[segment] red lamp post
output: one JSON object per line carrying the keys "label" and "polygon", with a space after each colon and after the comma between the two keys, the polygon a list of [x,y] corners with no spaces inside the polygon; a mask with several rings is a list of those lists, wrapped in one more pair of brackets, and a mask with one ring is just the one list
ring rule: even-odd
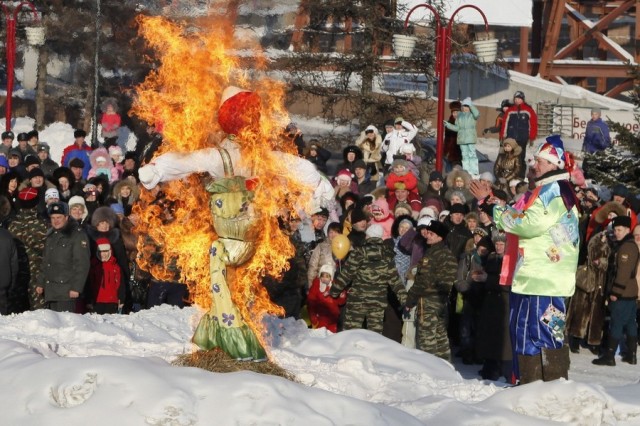
{"label": "red lamp post", "polygon": [[446,81],[450,72],[451,42],[451,37],[452,25],[455,15],[461,10],[465,8],[472,8],[478,11],[482,17],[485,23],[485,28],[488,32],[488,23],[484,14],[481,9],[474,5],[464,5],[455,10],[446,26],[437,11],[432,5],[426,4],[418,4],[409,11],[405,20],[404,27],[406,29],[408,25],[410,16],[415,10],[423,7],[429,9],[434,15],[436,22],[436,60],[435,75],[439,78],[438,91],[437,123],[436,128],[437,132],[436,149],[436,170],[442,172],[443,168],[444,134],[444,116],[446,85]]}
{"label": "red lamp post", "polygon": [[10,131],[11,127],[12,100],[12,96],[14,81],[14,71],[16,40],[16,24],[18,14],[24,6],[29,7],[33,13],[36,22],[39,20],[36,8],[30,1],[23,1],[11,11],[3,2],[1,3],[2,9],[6,22],[6,30],[7,34],[6,47],[7,71],[7,84],[6,91],[7,91],[5,107],[6,127],[6,131]]}

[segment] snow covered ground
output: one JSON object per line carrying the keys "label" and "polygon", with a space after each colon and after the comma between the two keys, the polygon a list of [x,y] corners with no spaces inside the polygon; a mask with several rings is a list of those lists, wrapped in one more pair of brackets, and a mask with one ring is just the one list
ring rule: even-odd
{"label": "snow covered ground", "polygon": [[44,310],[0,318],[0,408],[3,425],[113,425],[194,425],[198,424],[249,425],[392,425],[436,424],[441,425],[544,425],[551,421],[579,425],[640,425],[640,370],[636,366],[592,367],[586,354],[573,355],[569,381],[541,382],[510,388],[501,383],[479,381],[468,366],[465,370],[420,351],[408,349],[366,329],[332,334],[323,329],[309,331],[302,321],[270,319],[269,326],[275,336],[271,350],[272,359],[297,377],[298,384],[276,377],[247,372],[216,374],[193,368],[175,367],[167,363],[176,356],[192,350],[190,339],[202,312],[195,307],[179,309],[165,305],[130,315],[78,315]]}

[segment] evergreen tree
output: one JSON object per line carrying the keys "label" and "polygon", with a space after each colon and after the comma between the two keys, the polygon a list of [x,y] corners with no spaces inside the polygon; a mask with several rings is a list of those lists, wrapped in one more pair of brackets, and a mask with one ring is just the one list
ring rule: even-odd
{"label": "evergreen tree", "polygon": [[[640,133],[634,133],[621,124],[609,120],[607,123],[612,131],[617,133],[618,144],[607,149],[593,154],[585,154],[583,165],[585,177],[594,180],[599,184],[611,188],[617,184],[623,184],[634,194],[640,194]],[[631,98],[635,106],[640,108],[640,84],[636,83]],[[630,74],[634,76],[636,82],[640,82],[640,66],[635,66],[631,68]],[[635,119],[640,123],[640,116],[636,114]]]}

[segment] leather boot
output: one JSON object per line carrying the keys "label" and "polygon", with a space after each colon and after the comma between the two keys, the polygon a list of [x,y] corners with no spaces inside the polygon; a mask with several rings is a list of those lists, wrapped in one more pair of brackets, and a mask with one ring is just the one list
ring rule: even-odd
{"label": "leather boot", "polygon": [[637,355],[638,337],[636,336],[630,337],[632,336],[627,336],[627,347],[628,347],[626,356],[622,357],[622,361],[628,363],[632,365],[637,365]]}
{"label": "leather boot", "polygon": [[569,341],[569,348],[572,353],[579,353],[580,351],[580,341],[581,339],[574,336],[569,336],[568,343]]}
{"label": "leather boot", "polygon": [[618,340],[609,338],[607,345],[602,356],[599,358],[592,361],[592,364],[596,365],[609,366],[616,366],[615,357],[615,352],[617,348],[618,344]]}
{"label": "leather boot", "polygon": [[542,369],[541,354],[535,355],[518,355],[518,360],[519,374],[520,384],[524,384],[531,383],[535,381],[543,379],[542,374]]}
{"label": "leather boot", "polygon": [[565,345],[561,348],[557,349],[553,349],[543,348],[541,352],[542,362],[542,373],[544,381],[553,381],[561,378],[568,379],[568,372],[570,365],[569,347]]}

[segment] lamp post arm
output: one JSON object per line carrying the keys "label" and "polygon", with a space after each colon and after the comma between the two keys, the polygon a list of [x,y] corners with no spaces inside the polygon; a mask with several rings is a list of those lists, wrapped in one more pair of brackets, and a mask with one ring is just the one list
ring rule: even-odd
{"label": "lamp post arm", "polygon": [[437,28],[440,28],[441,24],[440,16],[439,15],[437,10],[432,5],[426,4],[419,4],[415,6],[409,11],[405,20],[404,26],[405,30],[408,27],[409,19],[411,15],[416,9],[424,7],[425,8],[429,9],[433,14],[436,20],[437,24]]}
{"label": "lamp post arm", "polygon": [[[26,6],[30,8],[34,16],[34,19],[37,23],[39,20],[37,10],[35,7],[32,3],[27,1],[22,1],[14,10],[13,15],[13,19],[17,21],[17,16],[20,11],[21,11],[22,7]],[[4,9],[4,5],[3,3],[3,7]]]}
{"label": "lamp post arm", "polygon": [[483,19],[485,24],[485,31],[487,32],[489,31],[489,27],[487,19],[485,15],[482,10],[478,7],[477,6],[468,4],[469,5],[464,5],[455,10],[452,14],[449,20],[448,25],[449,32],[451,32],[452,26],[452,24],[454,20],[455,15],[463,9],[467,8],[471,8],[479,12]]}

